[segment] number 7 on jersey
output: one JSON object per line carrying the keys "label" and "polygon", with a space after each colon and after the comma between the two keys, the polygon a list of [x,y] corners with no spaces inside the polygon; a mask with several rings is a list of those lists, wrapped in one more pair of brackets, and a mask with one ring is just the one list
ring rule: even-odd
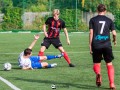
{"label": "number 7 on jersey", "polygon": [[100,34],[102,34],[104,29],[105,23],[105,21],[100,21],[98,22],[102,24],[102,26],[100,32]]}

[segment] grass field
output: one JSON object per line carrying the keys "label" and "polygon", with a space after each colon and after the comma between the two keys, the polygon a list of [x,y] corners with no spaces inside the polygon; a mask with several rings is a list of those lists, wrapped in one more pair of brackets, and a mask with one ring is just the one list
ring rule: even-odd
{"label": "grass field", "polygon": [[[102,77],[103,81],[102,82],[102,86],[99,88],[96,87],[95,82],[95,75],[92,69],[92,59],[90,53],[89,55],[88,40],[88,33],[69,33],[69,36],[71,41],[71,45],[67,46],[66,41],[64,34],[61,34],[61,40],[63,44],[64,48],[68,53],[68,54],[71,59],[72,63],[76,65],[74,68],[68,67],[68,65],[64,59],[62,58],[49,61],[46,62],[51,63],[56,63],[59,65],[55,68],[47,69],[27,70],[29,71],[21,70],[19,69],[18,64],[18,60],[17,60],[19,53],[23,51],[26,47],[27,48],[33,39],[33,35],[36,33],[23,33],[0,33],[0,76],[6,79],[16,86],[22,90],[52,90],[51,87],[52,84],[55,84],[57,90],[108,90],[109,86],[106,68],[105,63],[106,62],[102,61]],[[120,60],[119,54],[120,52],[120,41],[119,36],[120,38],[120,33],[118,33],[118,43],[116,47],[113,47],[114,57],[115,55],[115,60],[113,60],[113,63],[115,67],[115,81],[117,89],[118,90],[120,90],[120,64],[119,66]],[[37,55],[40,47],[40,43],[41,43],[43,38],[43,34],[42,33],[40,38],[33,49],[33,55]],[[59,54],[59,51],[53,48],[55,47],[51,46],[49,49],[45,51],[45,54]],[[10,71],[4,71],[3,68],[3,64],[6,62],[10,62],[12,65],[12,70]],[[0,90],[12,90],[12,89],[0,80]]]}

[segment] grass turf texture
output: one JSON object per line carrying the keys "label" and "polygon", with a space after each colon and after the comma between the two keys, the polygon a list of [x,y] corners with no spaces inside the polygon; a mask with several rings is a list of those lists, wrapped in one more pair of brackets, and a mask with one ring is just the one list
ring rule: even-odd
{"label": "grass turf texture", "polygon": [[[33,39],[33,35],[36,33],[26,34],[28,33],[22,34],[15,33],[7,34],[8,33],[2,34],[1,32],[0,37],[0,76],[1,76],[9,81],[16,86],[22,90],[52,90],[51,85],[54,84],[56,85],[57,90],[102,90],[106,90],[109,88],[109,84],[107,74],[105,63],[106,62],[102,61],[102,86],[99,88],[96,87],[95,82],[95,77],[96,77],[92,69],[92,64],[93,66],[91,55],[89,54],[88,39],[89,35],[88,33],[84,33],[80,34],[69,33],[69,36],[71,41],[71,45],[68,46],[66,42],[66,40],[64,34],[61,34],[61,40],[63,44],[64,49],[68,52],[68,54],[71,59],[72,63],[76,65],[77,66],[73,68],[69,67],[68,66],[67,62],[62,58],[49,61],[46,62],[51,63],[57,63],[58,65],[57,67],[49,69],[45,69],[29,70],[28,71],[22,70],[18,67],[18,61],[17,59],[20,52],[21,52],[30,45]],[[114,57],[115,55],[115,60],[113,60],[113,63],[115,67],[115,81],[117,89],[118,90],[120,90],[120,79],[119,81],[120,73],[120,66],[119,68],[120,59],[119,54],[120,46],[119,42],[120,42],[119,36],[120,38],[120,34],[118,32],[118,43],[116,47],[113,47]],[[36,44],[33,49],[33,55],[37,55],[40,47],[40,43],[41,43],[44,36],[41,34],[40,38]],[[47,50],[46,49],[45,54],[60,54],[60,52],[52,46]],[[3,64],[6,62],[10,62],[12,65],[12,70],[10,71],[4,71],[3,68]],[[0,82],[0,90],[13,90],[1,81]]]}

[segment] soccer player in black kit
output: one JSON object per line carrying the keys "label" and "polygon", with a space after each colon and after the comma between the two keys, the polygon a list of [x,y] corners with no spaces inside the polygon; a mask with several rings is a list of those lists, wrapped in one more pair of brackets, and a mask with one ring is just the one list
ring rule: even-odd
{"label": "soccer player in black kit", "polygon": [[[69,57],[66,51],[63,49],[62,44],[60,40],[60,36],[59,38],[60,34],[60,30],[63,29],[65,34],[68,45],[70,45],[70,41],[68,35],[67,28],[66,30],[65,22],[59,18],[60,11],[58,10],[60,9],[54,9],[53,12],[53,17],[50,17],[48,18],[43,26],[43,29],[45,37],[42,43],[41,44],[41,48],[38,54],[39,56],[43,56],[44,55],[44,51],[49,48],[49,47],[51,44],[60,51],[65,59],[69,65],[70,67],[74,67],[74,66],[71,62]],[[46,32],[46,26],[48,26],[48,30]]]}
{"label": "soccer player in black kit", "polygon": [[102,82],[101,65],[101,61],[103,58],[106,63],[106,66],[107,68],[109,81],[110,89],[114,90],[116,89],[114,81],[114,68],[112,62],[112,61],[114,58],[112,51],[112,48],[110,38],[110,32],[112,32],[113,40],[114,45],[116,45],[117,41],[116,43],[116,34],[115,27],[112,20],[109,18],[105,16],[106,10],[106,9],[105,5],[102,4],[98,5],[97,9],[98,13],[98,15],[90,19],[89,26],[90,31],[89,36],[89,42],[90,52],[92,56],[93,60],[93,69],[96,75],[96,84],[98,87],[101,86]]}

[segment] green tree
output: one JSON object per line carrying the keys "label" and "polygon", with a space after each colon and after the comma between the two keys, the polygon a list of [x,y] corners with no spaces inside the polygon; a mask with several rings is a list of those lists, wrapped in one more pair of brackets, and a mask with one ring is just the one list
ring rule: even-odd
{"label": "green tree", "polygon": [[7,8],[5,9],[4,18],[3,17],[4,20],[2,24],[2,26],[3,30],[7,30],[20,29],[22,28],[22,24],[21,13],[21,9],[16,7],[14,8]]}
{"label": "green tree", "polygon": [[114,14],[115,18],[115,22],[116,30],[117,28],[120,32],[120,19],[119,21],[120,17],[120,3],[119,5],[120,1],[118,0],[112,0],[114,1],[110,2],[109,8],[110,12],[112,12]]}
{"label": "green tree", "polygon": [[17,0],[12,0],[13,2],[13,6],[15,7],[19,7],[24,9],[24,11],[30,11],[35,12],[42,11],[46,11],[47,9],[48,4],[48,0],[19,0],[15,1]]}
{"label": "green tree", "polygon": [[10,7],[8,8],[13,7],[13,5],[12,0],[0,0],[0,10],[3,14],[4,13],[6,8],[8,7]]}
{"label": "green tree", "polygon": [[[120,0],[85,0],[85,2],[84,7],[79,8],[83,11],[88,12],[96,12],[97,6],[101,3],[106,5],[107,9],[107,11],[112,13],[114,15],[115,19],[115,24],[117,29],[120,30],[120,19],[119,21],[120,17],[120,3],[119,5],[120,1]],[[79,0],[80,2],[83,0]],[[82,5],[81,4],[81,6],[82,6]]]}

